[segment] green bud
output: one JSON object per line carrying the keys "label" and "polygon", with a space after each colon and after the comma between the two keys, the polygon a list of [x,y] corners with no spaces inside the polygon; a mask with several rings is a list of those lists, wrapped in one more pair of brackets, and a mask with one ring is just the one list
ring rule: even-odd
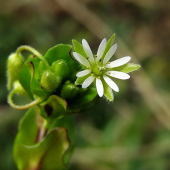
{"label": "green bud", "polygon": [[56,90],[60,85],[62,80],[60,76],[56,76],[56,74],[50,71],[44,71],[42,74],[40,82],[41,87],[46,91],[48,92],[52,92]]}
{"label": "green bud", "polygon": [[8,82],[7,86],[8,90],[11,90],[14,82],[17,80],[18,80],[18,78],[19,72],[23,64],[24,64],[24,60],[21,54],[12,53],[9,57],[7,63],[7,76]]}
{"label": "green bud", "polygon": [[61,91],[61,97],[65,99],[69,99],[75,97],[77,94],[79,90],[78,87],[77,88],[74,84],[70,83],[67,83],[63,85]]}
{"label": "green bud", "polygon": [[69,68],[65,60],[59,60],[55,61],[52,65],[52,68],[54,72],[55,72],[57,76],[59,76],[63,78],[66,78],[69,74]]}
{"label": "green bud", "polygon": [[25,95],[26,93],[25,89],[23,88],[19,81],[15,81],[14,84],[14,86],[13,86],[16,91],[17,94],[21,95]]}

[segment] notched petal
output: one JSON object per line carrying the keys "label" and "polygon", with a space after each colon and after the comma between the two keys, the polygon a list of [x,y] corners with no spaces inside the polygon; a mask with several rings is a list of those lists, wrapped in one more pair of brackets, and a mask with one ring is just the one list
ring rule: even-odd
{"label": "notched petal", "polygon": [[117,48],[117,44],[114,44],[109,50],[106,54],[104,58],[103,62],[104,66],[110,59],[114,54]]}
{"label": "notched petal", "polygon": [[125,80],[130,78],[130,75],[126,73],[118,71],[110,71],[106,72],[106,74],[112,77],[120,79]]}
{"label": "notched petal", "polygon": [[96,85],[97,91],[99,96],[102,97],[104,92],[104,90],[102,82],[100,79],[96,78]]}
{"label": "notched petal", "polygon": [[119,92],[119,89],[115,82],[108,77],[107,76],[103,76],[103,77],[105,81],[114,91]]}
{"label": "notched petal", "polygon": [[111,62],[111,63],[106,65],[106,68],[111,68],[118,67],[125,64],[130,61],[131,57],[130,56],[126,56],[126,57],[121,58]]}
{"label": "notched petal", "polygon": [[105,37],[101,42],[98,49],[97,54],[96,62],[98,62],[101,58],[102,57],[106,47],[106,44],[107,42]]}
{"label": "notched petal", "polygon": [[83,82],[82,87],[82,88],[86,88],[91,85],[92,81],[93,82],[95,78],[96,77],[90,76]]}
{"label": "notched petal", "polygon": [[90,70],[84,70],[79,72],[75,75],[78,77],[82,77],[90,73]]}
{"label": "notched petal", "polygon": [[84,57],[80,54],[75,52],[73,52],[73,55],[78,62],[87,67],[91,66],[90,65],[89,61]]}
{"label": "notched petal", "polygon": [[83,48],[88,58],[91,63],[94,63],[94,59],[93,54],[90,47],[88,43],[84,38],[82,41]]}

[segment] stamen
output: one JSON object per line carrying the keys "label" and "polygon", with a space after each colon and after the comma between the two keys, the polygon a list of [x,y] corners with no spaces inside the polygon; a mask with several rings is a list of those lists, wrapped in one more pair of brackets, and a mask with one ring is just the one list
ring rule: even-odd
{"label": "stamen", "polygon": [[98,61],[101,62],[101,59]]}
{"label": "stamen", "polygon": [[97,57],[97,55],[94,55],[94,57]]}

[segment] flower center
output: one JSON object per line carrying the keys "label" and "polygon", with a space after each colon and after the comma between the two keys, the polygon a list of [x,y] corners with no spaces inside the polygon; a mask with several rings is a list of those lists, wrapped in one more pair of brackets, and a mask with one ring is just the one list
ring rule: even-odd
{"label": "flower center", "polygon": [[102,72],[101,71],[99,68],[99,67],[96,63],[94,66],[93,64],[92,71],[93,73],[98,76],[101,75]]}

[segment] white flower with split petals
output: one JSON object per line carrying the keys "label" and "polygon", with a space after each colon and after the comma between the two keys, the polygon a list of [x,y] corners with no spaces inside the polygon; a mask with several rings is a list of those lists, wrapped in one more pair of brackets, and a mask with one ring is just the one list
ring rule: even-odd
{"label": "white flower with split petals", "polygon": [[[128,63],[132,57],[128,56],[124,57],[111,62],[109,62],[109,61],[114,54],[117,48],[117,43],[112,46],[110,44],[111,39],[108,43],[107,43],[106,39],[103,39],[100,44],[97,53],[98,54],[94,56],[88,43],[84,38],[82,41],[82,50],[84,50],[81,54],[77,52],[73,52],[73,55],[76,60],[81,64],[84,69],[83,71],[78,72],[76,76],[78,77],[76,84],[82,84],[82,88],[86,88],[90,86],[93,82],[96,84],[97,93],[101,98],[104,94],[109,100],[113,101],[113,94],[112,90],[113,90],[117,92],[120,90],[116,84],[111,78],[115,78],[125,80],[130,78],[130,75],[126,73],[132,71],[133,71],[140,67],[139,65],[133,64],[133,68],[132,70],[132,65],[128,68],[126,63]],[[78,82],[80,78],[82,83]],[[124,64],[126,68],[122,67]],[[122,68],[120,69],[115,69],[117,68]],[[109,46],[110,48],[107,47]]]}

